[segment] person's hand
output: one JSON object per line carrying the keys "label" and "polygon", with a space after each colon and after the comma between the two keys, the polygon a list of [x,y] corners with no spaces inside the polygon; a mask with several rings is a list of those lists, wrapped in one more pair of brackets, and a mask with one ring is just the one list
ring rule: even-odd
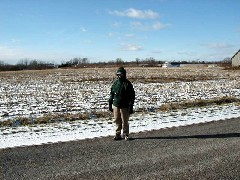
{"label": "person's hand", "polygon": [[134,105],[134,101],[130,101],[129,103],[129,107]]}
{"label": "person's hand", "polygon": [[113,112],[112,103],[109,102],[109,111]]}
{"label": "person's hand", "polygon": [[129,110],[129,114],[133,114],[134,113],[133,109],[133,105],[130,105]]}

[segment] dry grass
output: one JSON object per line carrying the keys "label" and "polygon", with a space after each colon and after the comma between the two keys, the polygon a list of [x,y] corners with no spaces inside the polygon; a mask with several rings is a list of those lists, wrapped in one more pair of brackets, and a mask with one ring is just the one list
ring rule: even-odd
{"label": "dry grass", "polygon": [[[94,112],[90,113],[66,114],[48,114],[38,118],[34,119],[33,118],[21,117],[11,120],[4,121],[0,121],[0,127],[5,126],[24,126],[34,124],[44,124],[60,122],[60,121],[69,122],[79,120],[86,120],[94,118],[106,118],[107,121],[109,119],[108,118],[112,116],[112,113],[104,111],[100,112]],[[152,111],[165,111],[178,110],[195,107],[200,107],[214,105],[221,105],[229,103],[234,103],[232,102],[240,103],[240,99],[238,99],[234,97],[221,97],[223,98],[219,98],[208,100],[204,100],[198,99],[195,101],[188,101],[177,103],[166,103],[159,107],[161,108],[155,110],[155,109]],[[138,112],[142,112],[146,113],[149,111],[146,109],[139,109]]]}
{"label": "dry grass", "polygon": [[187,101],[179,103],[167,103],[162,105],[159,109],[161,111],[167,111],[179,109],[183,109],[195,107],[200,107],[214,105],[221,105],[229,103],[238,102],[240,102],[240,99],[238,99],[234,97],[222,97],[224,98],[219,98],[207,100],[203,100],[199,99],[194,101]]}
{"label": "dry grass", "polygon": [[44,124],[60,122],[64,121],[65,122],[69,122],[79,120],[87,120],[97,118],[103,118],[112,117],[112,114],[109,112],[103,111],[101,112],[84,113],[70,114],[71,113],[63,114],[48,114],[44,115],[41,117],[34,118],[30,117],[21,117],[15,118],[11,120],[4,121],[0,121],[0,127],[7,126],[23,126],[35,124]]}

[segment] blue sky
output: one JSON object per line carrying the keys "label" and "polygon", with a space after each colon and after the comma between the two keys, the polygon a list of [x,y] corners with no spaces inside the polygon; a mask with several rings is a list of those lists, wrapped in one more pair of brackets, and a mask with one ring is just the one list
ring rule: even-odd
{"label": "blue sky", "polygon": [[61,63],[76,57],[81,58],[88,58],[91,62],[108,61],[120,58],[125,61],[133,61],[137,58],[144,59],[152,57],[158,60],[176,61],[183,60],[217,61],[228,57],[232,57],[237,50],[240,49],[240,0],[0,0],[0,61],[10,64],[14,64],[25,58],[30,60],[34,59],[57,63]]}

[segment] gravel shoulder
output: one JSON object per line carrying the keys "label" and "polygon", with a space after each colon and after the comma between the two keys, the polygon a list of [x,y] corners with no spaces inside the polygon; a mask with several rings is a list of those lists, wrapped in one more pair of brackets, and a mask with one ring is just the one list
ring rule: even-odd
{"label": "gravel shoulder", "polygon": [[4,149],[0,149],[0,179],[4,179],[8,180],[17,179],[31,180],[36,179],[152,179],[239,179],[240,175],[240,118],[233,119],[189,126],[165,129],[147,132],[143,132],[131,135],[130,141],[113,141],[112,137],[108,137],[44,145]]}

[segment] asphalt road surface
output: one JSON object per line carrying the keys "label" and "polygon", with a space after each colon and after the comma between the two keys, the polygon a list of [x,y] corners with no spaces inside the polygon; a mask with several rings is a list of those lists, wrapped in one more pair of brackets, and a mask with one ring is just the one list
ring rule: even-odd
{"label": "asphalt road surface", "polygon": [[29,180],[40,179],[124,179],[206,179],[240,179],[240,118],[228,120],[208,123],[176,128],[172,128],[155,131],[132,134],[130,141],[116,141],[112,140],[113,137],[98,138],[71,142],[59,143],[36,146],[25,147],[4,149],[0,150],[0,179],[12,180],[19,179]]}

